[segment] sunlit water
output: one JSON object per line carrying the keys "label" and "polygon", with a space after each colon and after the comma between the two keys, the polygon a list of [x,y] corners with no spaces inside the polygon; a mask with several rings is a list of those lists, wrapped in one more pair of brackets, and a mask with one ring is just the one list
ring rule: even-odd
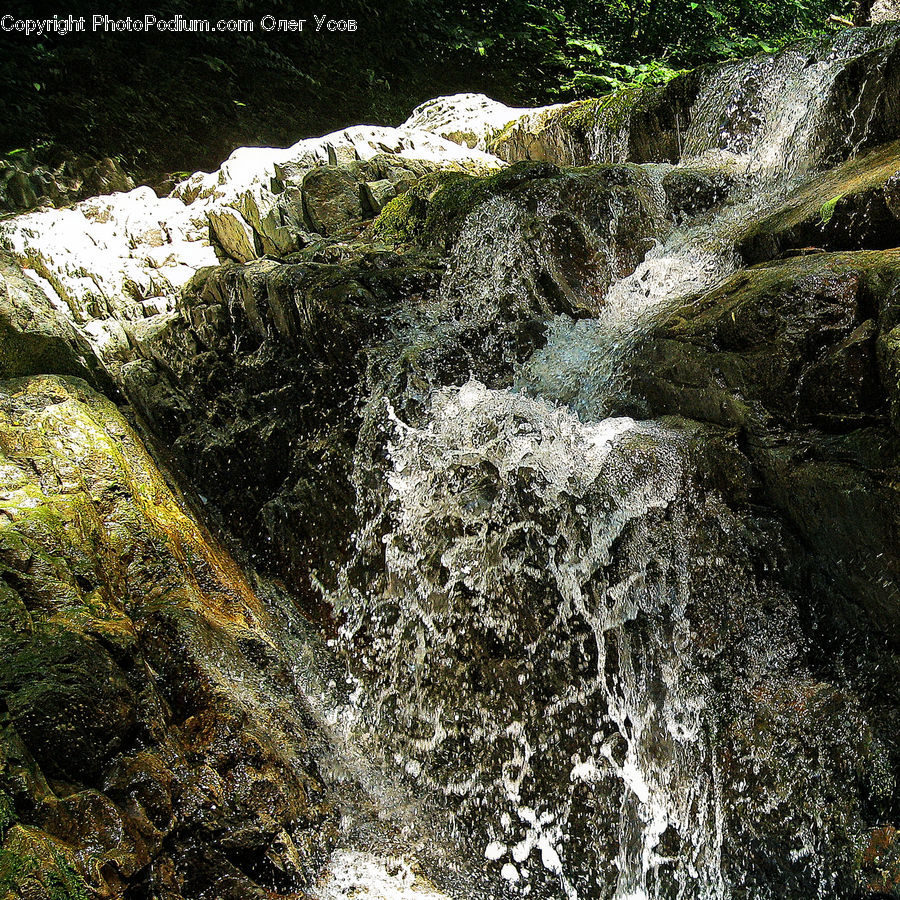
{"label": "sunlit water", "polygon": [[[739,265],[734,242],[750,220],[773,208],[833,150],[824,117],[834,80],[850,59],[894,35],[886,32],[846,32],[831,49],[809,46],[721,68],[700,93],[684,143],[684,166],[726,167],[733,177],[733,196],[715,211],[673,229],[633,272],[590,303],[600,310],[594,318],[552,320],[546,345],[517,370],[511,390],[493,390],[474,380],[425,392],[425,413],[416,422],[404,421],[402,397],[379,397],[369,405],[369,424],[383,445],[383,478],[372,478],[373,455],[362,451],[356,470],[364,523],[338,599],[348,610],[342,640],[367,678],[355,727],[375,734],[390,766],[443,810],[446,832],[486,873],[466,886],[471,896],[500,893],[567,898],[723,900],[732,891],[723,872],[724,813],[721,780],[708,729],[712,687],[688,608],[707,605],[726,622],[729,604],[767,588],[752,575],[743,523],[720,503],[694,492],[689,435],[655,423],[608,417],[621,392],[623,363],[658,315],[722,280]],[[757,627],[758,656],[771,672],[790,667],[798,630],[796,612],[785,600],[783,621]],[[798,823],[794,858],[807,860],[820,897],[830,896],[828,862],[817,858],[817,836]],[[466,227],[470,247],[491,239],[492,218],[475,214]],[[597,158],[616,157],[620,143],[597,134]],[[845,153],[864,139],[865,123],[854,124]],[[660,179],[666,169],[646,167],[651,178]]]}

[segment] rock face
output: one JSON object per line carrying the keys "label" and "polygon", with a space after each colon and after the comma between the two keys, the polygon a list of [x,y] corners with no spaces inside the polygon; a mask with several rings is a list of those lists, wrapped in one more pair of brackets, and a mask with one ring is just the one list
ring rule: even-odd
{"label": "rock face", "polygon": [[114,385],[89,340],[60,309],[53,306],[37,281],[27,275],[5,254],[0,259],[0,378],[4,379],[39,373],[55,373],[81,377],[105,393],[115,393]]}
{"label": "rock face", "polygon": [[[893,475],[897,457],[897,378],[894,339],[900,283],[900,253],[859,252],[836,254],[822,253],[761,266],[739,273],[717,290],[673,314],[651,337],[635,359],[635,392],[644,399],[643,412],[656,416],[670,412],[743,430],[750,444],[748,452],[764,478],[773,499],[816,552],[817,564],[830,570],[887,636],[897,631],[896,562],[890,549],[899,525]],[[865,573],[876,564],[884,576],[873,582]]]}
{"label": "rock face", "polygon": [[69,159],[54,167],[39,164],[30,153],[19,153],[0,159],[0,211],[4,212],[29,210],[40,205],[64,206],[97,194],[106,194],[134,189],[134,183],[115,160],[108,158],[99,160],[88,158]]}
{"label": "rock face", "polygon": [[[321,601],[310,591],[309,572],[334,583],[334,560],[342,557],[355,525],[350,478],[359,387],[365,368],[364,346],[388,329],[387,315],[403,303],[416,304],[441,274],[434,260],[407,258],[385,253],[342,265],[320,261],[281,264],[271,261],[226,266],[207,274],[185,297],[183,309],[156,333],[141,340],[141,357],[123,368],[123,387],[135,406],[184,463],[200,491],[216,503],[234,533],[246,535],[246,548],[287,580],[315,614]],[[194,415],[198,400],[207,411],[201,420]]]}
{"label": "rock face", "polygon": [[878,25],[900,19],[900,6],[892,0],[862,0],[856,6],[854,13],[854,24],[862,26],[869,25]]}
{"label": "rock face", "polygon": [[403,127],[415,130],[431,132],[456,143],[472,148],[488,150],[493,137],[515,121],[534,110],[509,107],[480,94],[467,93],[438,98],[425,102],[416,108]]}
{"label": "rock face", "polygon": [[695,73],[687,73],[660,87],[640,86],[613,93],[599,100],[588,100],[531,111],[510,124],[487,143],[489,151],[510,162],[527,159],[550,161],[578,166],[604,162],[625,162],[676,161],[681,155],[683,138],[689,125],[691,108],[697,96],[701,76]]}
{"label": "rock face", "polygon": [[789,194],[777,210],[747,227],[738,245],[742,257],[749,263],[766,261],[778,256],[810,249],[849,250],[860,248],[885,249],[897,246],[897,228],[900,221],[900,142],[893,142],[826,172]]}
{"label": "rock face", "polygon": [[[437,169],[479,173],[496,170],[502,163],[488,154],[463,148],[429,133],[399,129],[358,127],[317,139],[303,140],[289,149],[245,148],[236,151],[215,174],[197,173],[175,187],[170,196],[159,199],[149,187],[94,198],[67,209],[38,211],[0,224],[0,242],[18,262],[39,277],[49,302],[60,308],[67,307],[74,322],[92,331],[104,360],[117,369],[129,346],[121,323],[170,313],[177,295],[198,269],[229,259],[246,262],[267,254],[280,256],[343,229],[359,227],[374,214],[364,185],[389,180],[392,193],[402,193],[414,179]],[[325,165],[341,157],[342,167]],[[378,194],[385,203],[388,194],[382,187]]]}
{"label": "rock face", "polygon": [[5,221],[0,304],[0,462],[4,467],[0,652],[0,886],[14,896],[180,898],[408,896],[758,900],[891,895],[899,885],[900,496],[900,288],[897,28],[884,25],[681,76],[669,83],[564,107],[521,112],[470,94],[424,104],[402,129],[356,128],[281,151],[248,148],[158,200],[141,190]]}
{"label": "rock face", "polygon": [[[314,767],[323,744],[292,672],[291,656],[298,649],[227,553],[186,511],[115,408],[79,380],[47,376],[5,381],[0,392],[0,428],[4,482],[0,552],[3,575],[0,681],[4,704],[0,757],[0,789],[3,802],[3,870],[17,896],[57,898],[61,884],[74,896],[119,897],[126,884],[134,897],[291,896],[313,877],[336,832],[336,811]],[[295,695],[293,707],[276,712],[277,697]]]}
{"label": "rock face", "polygon": [[[177,311],[159,329],[134,336],[140,358],[122,368],[122,385],[134,406],[173,449],[200,492],[214,500],[234,532],[246,535],[244,544],[301,592],[307,594],[309,570],[332,583],[334,560],[345,554],[355,522],[351,475],[365,371],[379,342],[410,340],[410,327],[429,330],[426,366],[456,373],[467,369],[493,381],[541,342],[542,322],[554,314],[589,315],[611,281],[633,270],[653,241],[670,226],[655,203],[653,183],[635,166],[603,167],[585,173],[566,173],[555,167],[525,165],[489,180],[464,177],[451,180],[430,199],[434,229],[427,239],[450,251],[446,262],[435,258],[433,250],[364,252],[360,246],[347,247],[340,265],[311,248],[287,264],[268,260],[224,266],[196,280]],[[403,309],[414,310],[414,324],[402,322]],[[411,367],[418,367],[417,348],[409,349]],[[232,471],[253,473],[245,480],[234,480]],[[198,399],[207,412],[201,420],[195,412]]]}

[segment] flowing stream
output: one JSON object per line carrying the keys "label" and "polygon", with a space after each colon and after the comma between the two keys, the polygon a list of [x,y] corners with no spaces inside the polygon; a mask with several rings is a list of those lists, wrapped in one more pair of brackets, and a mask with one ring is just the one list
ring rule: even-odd
{"label": "flowing stream", "polygon": [[[725,831],[747,786],[734,772],[723,773],[715,742],[715,723],[724,696],[747,689],[755,676],[803,671],[797,606],[760,555],[778,536],[760,534],[712,493],[697,488],[698,438],[684,426],[612,416],[624,392],[623,362],[658,315],[717,283],[739,266],[734,242],[748,221],[775,207],[834,150],[830,107],[832,86],[852,59],[896,37],[893,31],[847,31],[832,45],[807,45],[718,68],[701,90],[685,135],[681,167],[723,173],[732,188],[724,205],[672,228],[635,269],[589,303],[598,310],[592,318],[554,317],[545,342],[501,387],[463,376],[449,387],[438,378],[374,383],[368,414],[370,440],[358,453],[356,477],[364,523],[338,599],[347,612],[342,640],[365,677],[355,728],[379,734],[379,752],[432,804],[438,825],[477,863],[453,890],[474,897],[506,892],[535,897],[720,900],[736,894],[742,871]],[[831,896],[833,877],[825,833],[803,812],[791,815],[789,855],[805,865],[807,896]],[[490,245],[502,210],[489,205],[469,217],[460,246]],[[786,799],[775,784],[759,788],[758,803],[780,810]],[[595,139],[597,162],[616,157],[618,143],[599,133]],[[864,141],[866,123],[853,120],[843,158]],[[709,659],[738,653],[742,659],[714,679]],[[664,166],[644,166],[661,207]],[[745,885],[739,896],[768,896],[763,888]],[[443,321],[431,342],[445,339]]]}

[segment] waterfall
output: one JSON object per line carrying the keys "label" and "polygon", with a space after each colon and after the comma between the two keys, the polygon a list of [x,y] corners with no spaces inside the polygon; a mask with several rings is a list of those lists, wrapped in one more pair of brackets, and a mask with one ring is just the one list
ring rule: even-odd
{"label": "waterfall", "polygon": [[[699,437],[682,424],[613,417],[627,391],[623,363],[658,315],[732,274],[739,263],[734,243],[749,219],[769,211],[835,152],[829,114],[833,85],[852,59],[888,44],[895,32],[847,31],[832,44],[808,44],[717,68],[707,76],[693,109],[679,166],[642,166],[656,207],[665,206],[663,182],[672,172],[718,173],[727,185],[726,202],[677,224],[656,242],[636,268],[601,292],[580,298],[591,315],[557,314],[549,324],[546,343],[523,362],[498,358],[476,379],[469,356],[448,377],[442,361],[492,298],[515,282],[514,266],[504,266],[514,232],[500,201],[483,205],[467,219],[432,312],[409,327],[418,356],[373,363],[366,438],[357,453],[356,479],[363,525],[336,599],[346,614],[341,640],[368,687],[358,710],[358,729],[377,734],[385,760],[434,805],[443,829],[469,859],[464,895],[580,898],[725,900],[743,876],[725,857],[726,776],[731,796],[747,789],[739,776],[721,771],[715,748],[717,717],[730,694],[745,692],[759,673],[803,672],[797,603],[777,578],[777,563],[759,565],[780,543],[776,528],[764,535],[714,494],[697,487]],[[800,817],[790,857],[806,866],[805,896],[832,896],[835,874],[822,858],[818,825]],[[731,656],[742,661],[713,677],[710,659]],[[845,158],[865,139],[863,122],[842,151]],[[776,809],[783,799],[776,784],[766,800]],[[597,135],[598,162],[612,144]],[[765,619],[752,611],[755,602],[768,610]]]}
{"label": "waterfall", "polygon": [[[762,55],[714,69],[699,92],[685,139],[684,156],[678,168],[689,171],[720,171],[730,185],[728,201],[721,207],[677,229],[651,249],[635,271],[610,287],[598,317],[580,320],[561,315],[552,324],[546,348],[531,359],[518,375],[518,388],[570,406],[585,418],[599,418],[613,410],[624,389],[621,379],[622,363],[655,319],[687,297],[708,289],[735,271],[740,261],[733,247],[748,223],[779,207],[790,190],[817,169],[824,155],[833,150],[835,127],[829,115],[834,85],[850,60],[896,41],[897,28],[847,30],[833,43],[804,43],[774,55]],[[854,120],[841,155],[848,156],[864,142],[867,128]]]}

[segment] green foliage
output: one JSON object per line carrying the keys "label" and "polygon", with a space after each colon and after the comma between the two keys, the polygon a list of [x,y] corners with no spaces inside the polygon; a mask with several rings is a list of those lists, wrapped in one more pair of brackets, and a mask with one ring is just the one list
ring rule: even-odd
{"label": "green foliage", "polygon": [[537,101],[576,99],[605,93],[628,85],[664,83],[684,67],[772,50],[795,39],[820,35],[837,26],[829,17],[849,14],[852,4],[846,0],[604,0],[587,5],[576,0],[496,0],[484,5],[447,3],[438,5],[437,21],[446,23],[446,44],[450,52],[474,58],[487,55],[499,67],[513,73],[514,89],[519,98]]}
{"label": "green foliage", "polygon": [[[249,18],[257,23],[253,33],[91,33],[27,38],[17,33],[0,33],[0,91],[7,112],[0,122],[0,151],[47,143],[42,156],[51,158],[58,148],[99,156],[122,156],[138,174],[215,167],[236,145],[282,144],[361,121],[392,123],[402,121],[414,105],[433,96],[466,90],[484,92],[510,104],[568,101],[600,96],[626,86],[662,84],[686,67],[773,49],[788,41],[823,34],[838,26],[832,17],[849,15],[852,0],[540,0],[396,0],[388,4],[348,0],[332,15],[358,21],[355,33],[263,33],[259,26],[262,15],[290,18],[306,15],[288,0],[214,0],[199,12],[186,0],[162,0],[152,11],[159,17]],[[34,17],[31,3],[10,0],[4,11],[20,18]],[[65,12],[89,18],[97,9],[85,0],[73,0]],[[111,16],[134,14],[112,3]]]}
{"label": "green foliage", "polygon": [[820,216],[822,224],[828,224],[834,214],[836,206],[843,197],[843,195],[838,195],[823,203],[820,209]]}

